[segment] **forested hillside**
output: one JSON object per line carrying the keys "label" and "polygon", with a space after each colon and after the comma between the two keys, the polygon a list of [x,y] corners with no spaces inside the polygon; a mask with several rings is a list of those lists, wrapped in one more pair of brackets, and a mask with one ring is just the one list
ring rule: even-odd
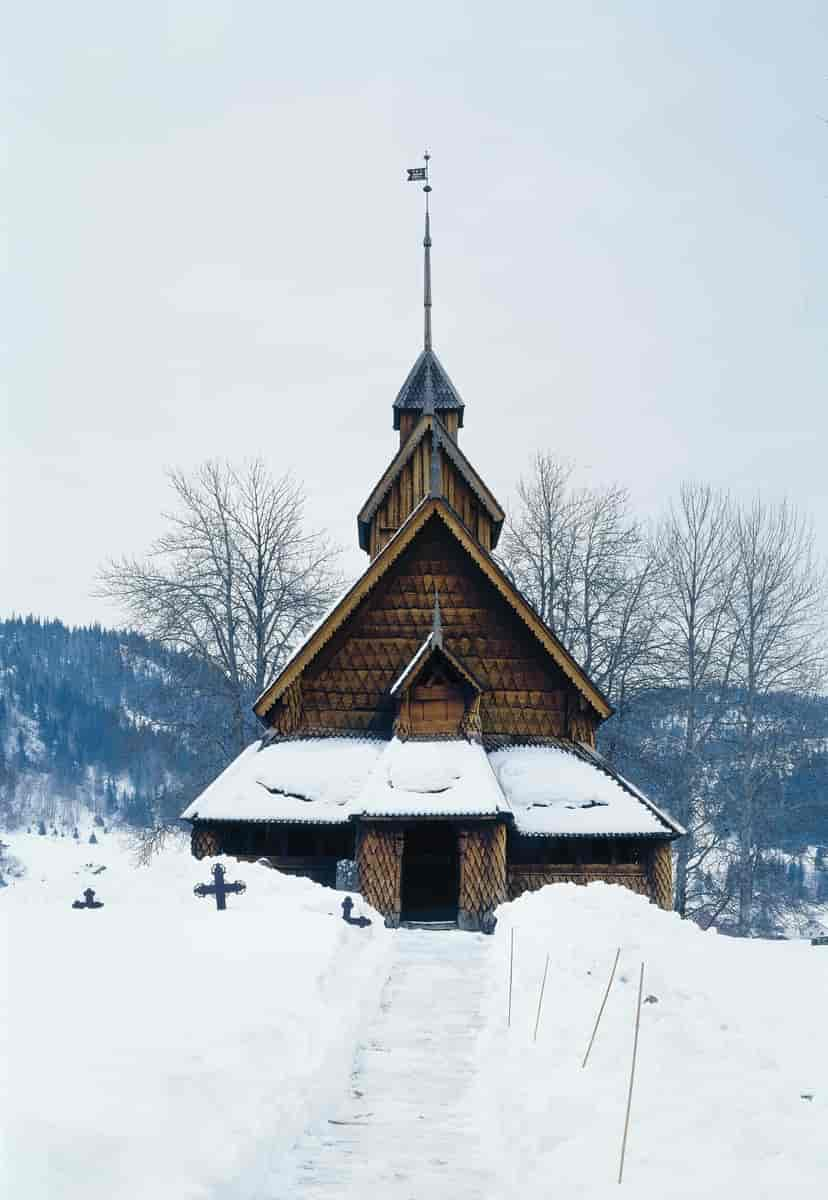
{"label": "forested hillside", "polygon": [[694,718],[709,730],[702,752],[687,761],[687,695],[679,687],[645,689],[601,729],[598,746],[628,778],[662,806],[676,813],[682,793],[690,789],[692,800],[683,814],[693,835],[677,843],[677,855],[687,874],[687,914],[703,925],[712,924],[732,932],[736,927],[739,877],[739,843],[745,799],[743,782],[746,769],[750,770],[753,842],[751,860],[754,895],[754,932],[769,934],[808,926],[815,905],[828,905],[828,698],[777,692],[764,697],[757,711],[757,733],[747,750],[736,687],[695,696]]}
{"label": "forested hillside", "polygon": [[218,761],[219,753],[204,754],[204,736],[194,737],[191,731],[204,728],[203,716],[210,710],[210,690],[195,676],[187,660],[134,633],[106,630],[98,626],[70,629],[59,621],[11,618],[0,623],[0,820],[8,826],[43,821],[48,828],[72,828],[84,807],[103,818],[141,825],[176,814],[181,801]]}

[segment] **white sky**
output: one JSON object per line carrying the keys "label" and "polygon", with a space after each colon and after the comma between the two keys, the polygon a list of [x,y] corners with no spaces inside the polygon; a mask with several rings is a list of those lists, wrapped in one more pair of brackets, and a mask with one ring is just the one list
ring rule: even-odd
{"label": "white sky", "polygon": [[32,2],[7,15],[5,37],[10,169],[0,197],[12,233],[3,322],[8,340],[1,416],[0,609],[114,624],[121,615],[90,594],[96,569],[108,555],[142,552],[159,530],[167,495],[164,468],[261,453],[276,473],[290,467],[307,483],[310,517],[348,548],[343,565],[354,574],[366,561],[356,547],[356,512],[396,448],[390,405],[421,344],[422,192],[402,180],[427,144],[433,152],[434,345],[467,403],[463,447],[503,503],[538,447],[577,459],[584,480],[627,483],[642,514],[656,514],[686,476],[793,500],[813,515],[822,549],[828,553],[826,462],[828,337],[828,19],[825,0],[565,3],[287,3],[202,0],[137,4]]}

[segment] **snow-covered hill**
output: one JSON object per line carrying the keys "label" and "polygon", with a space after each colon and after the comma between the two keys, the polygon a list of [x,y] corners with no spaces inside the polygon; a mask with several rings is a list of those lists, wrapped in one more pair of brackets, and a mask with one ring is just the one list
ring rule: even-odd
{"label": "snow-covered hill", "polygon": [[[221,913],[191,890],[209,874],[181,845],[169,847],[149,868],[136,867],[124,842],[109,834],[97,846],[18,833],[5,839],[27,873],[0,891],[0,931],[8,950],[7,1050],[10,1069],[4,1108],[12,1194],[30,1200],[154,1199],[317,1200],[363,1196],[507,1200],[548,1193],[594,1197],[614,1194],[630,1062],[639,966],[645,962],[645,994],[625,1182],[641,1197],[774,1197],[822,1194],[828,1186],[828,1046],[824,1016],[828,982],[828,949],[801,942],[739,941],[703,932],[620,888],[560,885],[501,907],[495,936],[385,930],[375,913],[368,929],[347,927],[340,916],[341,894],[252,865],[227,863],[228,878],[244,878],[248,891]],[[621,959],[588,1067],[580,1064],[618,946]],[[105,908],[76,913],[70,903],[87,885],[95,888]],[[511,1025],[507,1026],[508,958],[513,927],[516,951]],[[533,1036],[546,954],[550,961],[537,1038]]]}

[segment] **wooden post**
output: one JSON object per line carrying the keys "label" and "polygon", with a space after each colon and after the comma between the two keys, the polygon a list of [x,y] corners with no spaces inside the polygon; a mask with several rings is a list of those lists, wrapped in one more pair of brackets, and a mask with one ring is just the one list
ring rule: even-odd
{"label": "wooden post", "polygon": [[549,963],[549,954],[547,952],[539,998],[535,1026],[534,1028],[533,1041],[536,1041],[541,1013],[542,1004]]}
{"label": "wooden post", "polygon": [[507,1028],[510,1028],[511,1022],[512,995],[515,934],[514,926],[511,930],[509,971],[508,992],[507,1023]]}
{"label": "wooden post", "polygon": [[612,984],[619,959],[620,953],[620,946],[616,954],[611,973],[597,1016],[592,1034],[582,1064],[582,1069],[585,1068],[597,1031]]}
{"label": "wooden post", "polygon": [[636,1064],[643,987],[644,969],[643,961],[641,965],[636,1015],[635,1030],[633,1051],[629,1086],[625,1120],[618,1179],[618,1184],[622,1182],[632,1098]]}

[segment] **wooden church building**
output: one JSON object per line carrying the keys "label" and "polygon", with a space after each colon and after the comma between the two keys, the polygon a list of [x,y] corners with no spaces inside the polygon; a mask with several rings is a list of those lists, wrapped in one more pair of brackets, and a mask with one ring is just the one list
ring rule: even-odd
{"label": "wooden church building", "polygon": [[242,753],[187,809],[194,856],[233,854],[334,886],[338,864],[354,862],[360,892],[388,923],[447,921],[471,930],[491,928],[494,909],[505,900],[556,881],[620,883],[669,909],[672,889],[671,842],[685,831],[612,768],[595,749],[595,730],[613,712],[610,705],[493,558],[504,519],[503,509],[460,447],[466,405],[431,346],[430,223],[426,177],[425,343],[393,404],[393,429],[399,432],[399,447],[357,515],[359,543],[370,559],[367,567],[259,697],[253,707],[264,727],[262,738]]}

